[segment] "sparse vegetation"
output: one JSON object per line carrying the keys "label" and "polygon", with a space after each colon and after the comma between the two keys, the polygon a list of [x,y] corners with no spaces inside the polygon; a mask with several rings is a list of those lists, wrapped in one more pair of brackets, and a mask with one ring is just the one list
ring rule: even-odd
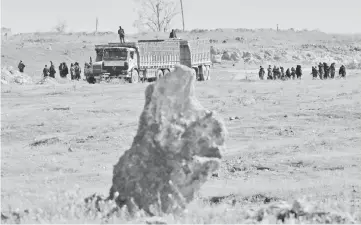
{"label": "sparse vegetation", "polygon": [[171,23],[176,16],[180,13],[179,6],[175,1],[171,0],[138,0],[139,7],[138,14],[138,18],[133,25],[141,31],[147,29],[154,31],[158,31],[165,32],[169,30]]}

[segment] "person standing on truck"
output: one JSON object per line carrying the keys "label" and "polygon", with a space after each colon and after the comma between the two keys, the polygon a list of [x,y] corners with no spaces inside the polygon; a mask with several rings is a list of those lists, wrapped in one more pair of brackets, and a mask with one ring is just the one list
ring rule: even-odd
{"label": "person standing on truck", "polygon": [[120,43],[124,43],[125,42],[124,39],[125,33],[124,32],[124,28],[123,30],[121,26],[119,26],[118,34],[120,39]]}
{"label": "person standing on truck", "polygon": [[177,38],[176,33],[174,29],[173,28],[170,34],[169,38]]}

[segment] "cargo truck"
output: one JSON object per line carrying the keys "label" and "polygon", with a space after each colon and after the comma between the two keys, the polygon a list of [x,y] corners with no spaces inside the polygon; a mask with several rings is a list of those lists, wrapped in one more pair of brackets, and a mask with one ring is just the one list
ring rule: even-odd
{"label": "cargo truck", "polygon": [[147,81],[156,80],[173,70],[176,64],[185,65],[193,69],[193,73],[196,77],[196,79],[202,81],[210,79],[210,69],[211,63],[210,44],[209,40],[205,39],[190,40],[174,39],[166,40],[139,40],[138,42],[118,43],[109,43],[105,45],[95,45],[96,57],[95,61],[85,72],[88,81],[93,80],[99,81],[104,79],[115,78],[121,78],[125,79],[131,83],[136,83],[140,81]]}

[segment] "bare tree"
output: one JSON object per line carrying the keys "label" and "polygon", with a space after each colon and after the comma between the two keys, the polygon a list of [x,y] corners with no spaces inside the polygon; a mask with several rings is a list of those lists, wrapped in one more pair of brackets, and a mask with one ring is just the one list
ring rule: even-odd
{"label": "bare tree", "polygon": [[57,25],[54,27],[55,31],[61,33],[65,31],[67,27],[67,25],[66,21],[59,21]]}
{"label": "bare tree", "polygon": [[133,26],[140,30],[149,29],[153,31],[167,31],[169,28],[173,20],[179,13],[179,8],[178,4],[174,1],[170,0],[136,0],[140,6],[138,12],[138,19],[134,22]]}

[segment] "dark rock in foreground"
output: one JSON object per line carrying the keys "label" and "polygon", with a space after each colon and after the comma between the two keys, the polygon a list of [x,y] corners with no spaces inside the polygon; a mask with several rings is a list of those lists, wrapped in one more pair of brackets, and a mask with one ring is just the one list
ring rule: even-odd
{"label": "dark rock in foreground", "polygon": [[116,197],[117,206],[126,205],[130,211],[142,209],[152,215],[160,215],[164,213],[174,213],[185,208],[186,204],[194,198],[194,194],[215,170],[220,166],[221,150],[224,146],[227,131],[222,121],[215,117],[214,113],[205,109],[194,96],[194,85],[195,79],[190,68],[183,66],[177,66],[174,71],[147,87],[145,93],[145,106],[140,118],[138,130],[130,149],[126,151],[114,167],[113,174],[113,182],[110,192],[110,198]]}

